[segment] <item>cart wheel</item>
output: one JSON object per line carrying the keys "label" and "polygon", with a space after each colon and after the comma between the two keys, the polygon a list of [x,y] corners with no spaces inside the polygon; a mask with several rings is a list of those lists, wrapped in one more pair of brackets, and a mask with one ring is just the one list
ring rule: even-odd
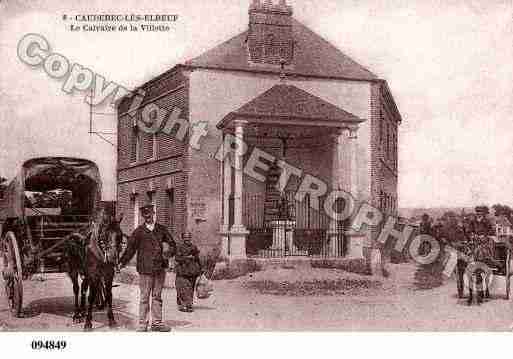
{"label": "cart wheel", "polygon": [[21,317],[22,313],[23,297],[23,283],[22,281],[23,275],[20,252],[16,238],[13,232],[7,232],[2,243],[2,255],[1,255],[3,263],[2,270],[2,276],[4,280],[5,291],[12,314],[17,317]]}
{"label": "cart wheel", "polygon": [[509,300],[510,298],[510,290],[511,272],[511,251],[509,250],[507,251],[506,264],[506,276],[505,274],[506,282],[506,299]]}

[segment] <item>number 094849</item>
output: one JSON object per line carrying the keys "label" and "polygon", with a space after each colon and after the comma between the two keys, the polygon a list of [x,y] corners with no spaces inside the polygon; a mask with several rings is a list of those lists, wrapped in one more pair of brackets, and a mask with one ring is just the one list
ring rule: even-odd
{"label": "number 094849", "polygon": [[34,350],[62,350],[66,348],[67,344],[65,340],[56,341],[54,340],[33,340],[31,343],[31,348]]}

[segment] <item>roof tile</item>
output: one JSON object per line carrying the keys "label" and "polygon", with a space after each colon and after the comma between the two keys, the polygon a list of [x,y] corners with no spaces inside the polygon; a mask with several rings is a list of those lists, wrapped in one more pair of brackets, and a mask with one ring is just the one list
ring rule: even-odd
{"label": "roof tile", "polygon": [[283,84],[277,84],[227,116],[217,127],[220,127],[235,116],[256,117],[282,117],[309,120],[328,120],[342,122],[349,122],[358,123],[363,121],[358,117],[336,106],[293,85]]}

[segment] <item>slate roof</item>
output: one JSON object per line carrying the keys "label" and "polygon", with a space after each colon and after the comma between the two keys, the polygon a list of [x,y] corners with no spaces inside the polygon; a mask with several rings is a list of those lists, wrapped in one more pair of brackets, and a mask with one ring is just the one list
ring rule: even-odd
{"label": "slate roof", "polygon": [[[343,53],[334,46],[295,19],[292,19],[293,32],[295,41],[293,67],[289,68],[287,73],[297,75],[362,80],[377,80],[378,77]],[[253,65],[248,60],[249,56],[246,42],[248,30],[240,34],[191,60],[185,62],[185,66],[230,70],[238,70],[256,72],[280,72],[279,66]]]}
{"label": "slate roof", "polygon": [[346,123],[349,122],[356,124],[364,121],[356,116],[336,106],[293,85],[285,84],[277,84],[241,107],[227,115],[217,126],[219,128],[226,126],[230,121],[236,117],[279,118],[292,118],[298,120],[310,120],[334,121]]}

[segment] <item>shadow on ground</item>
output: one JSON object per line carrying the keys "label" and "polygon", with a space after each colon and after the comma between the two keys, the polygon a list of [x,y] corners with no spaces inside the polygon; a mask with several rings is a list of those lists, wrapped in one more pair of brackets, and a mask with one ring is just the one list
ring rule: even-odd
{"label": "shadow on ground", "polygon": [[[32,301],[25,307],[23,313],[25,318],[30,318],[38,316],[44,313],[60,316],[72,318],[74,311],[74,297],[53,297],[51,298],[45,298]],[[113,303],[113,310],[116,316],[116,320],[119,322],[131,321],[131,317],[122,313],[126,310],[128,302],[114,298]],[[106,309],[102,310],[94,309],[93,316],[95,321],[102,321],[97,319],[100,318],[105,314],[105,323],[107,323],[106,314]]]}
{"label": "shadow on ground", "polygon": [[442,286],[444,282],[443,266],[439,263],[435,263],[427,265],[419,265],[416,270],[414,276],[414,282],[415,290],[427,290],[436,288]]}
{"label": "shadow on ground", "polygon": [[193,308],[195,310],[214,310],[217,308],[207,306],[199,305],[194,305]]}
{"label": "shadow on ground", "polygon": [[[74,311],[74,297],[54,297],[35,300],[29,303],[24,309],[23,318],[30,318],[36,317],[42,314],[48,314],[60,316],[68,318],[69,322],[72,323],[72,318]],[[127,311],[128,301],[114,299],[113,304],[113,310],[118,330],[133,330],[137,329],[138,321],[136,317]],[[109,329],[108,323],[107,310],[99,310],[95,308],[93,314],[94,330]],[[172,320],[164,322],[172,328],[177,328],[190,326],[191,322],[185,321]],[[208,307],[199,307],[199,309],[213,309]],[[76,324],[80,326],[83,324]]]}

